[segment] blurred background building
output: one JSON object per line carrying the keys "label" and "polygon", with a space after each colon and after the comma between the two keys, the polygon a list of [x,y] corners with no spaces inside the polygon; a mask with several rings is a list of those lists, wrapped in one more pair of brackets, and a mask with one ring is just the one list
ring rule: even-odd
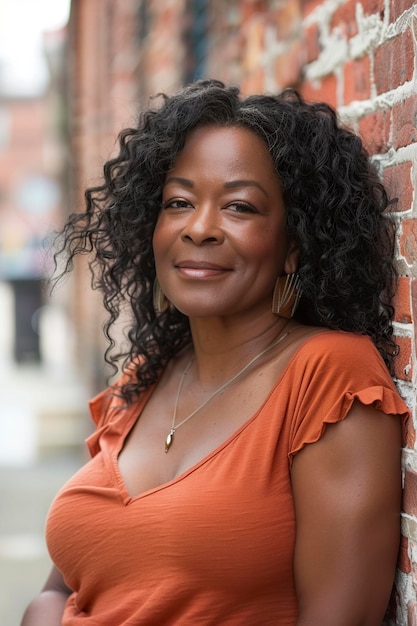
{"label": "blurred background building", "polygon": [[[51,271],[50,233],[61,225],[69,213],[83,208],[84,189],[98,181],[104,162],[115,152],[118,131],[135,123],[136,116],[159,91],[170,93],[196,78],[211,77],[239,85],[245,94],[295,87],[309,100],[324,100],[337,107],[341,120],[360,133],[391,196],[397,198],[394,216],[398,224],[397,263],[400,277],[396,303],[395,332],[402,351],[395,368],[398,388],[414,413],[404,447],[404,487],[403,540],[395,589],[387,624],[417,626],[417,461],[415,431],[416,378],[417,246],[416,194],[417,94],[416,56],[417,8],[412,0],[187,0],[21,0],[0,0],[0,374],[0,427],[0,493],[9,513],[0,518],[0,624],[16,624],[28,599],[37,592],[49,565],[42,538],[42,526],[48,504],[59,485],[84,458],[83,440],[90,428],[86,400],[105,385],[107,372],[103,362],[102,309],[98,295],[91,291],[86,259],[80,259],[71,278],[50,295],[45,283]],[[17,66],[16,60],[40,13],[55,10],[61,3],[68,19],[42,33],[42,54],[32,54]],[[9,16],[16,9],[20,14],[11,37]],[[16,52],[7,55],[3,43],[13,38]]]}
{"label": "blurred background building", "polygon": [[[19,43],[15,44],[15,56],[4,51],[0,61],[0,314],[0,370],[2,374],[2,405],[0,423],[5,434],[0,443],[0,462],[21,463],[35,458],[43,446],[55,445],[54,436],[68,441],[80,438],[78,434],[62,427],[70,412],[76,413],[81,405],[80,391],[69,384],[74,378],[75,367],[73,334],[65,291],[52,300],[49,296],[48,280],[53,268],[51,242],[53,234],[61,225],[68,208],[67,202],[68,192],[66,176],[68,165],[68,152],[66,142],[66,67],[64,63],[66,46],[66,28],[45,32],[38,44],[34,41],[27,58],[16,53]],[[3,15],[3,29],[8,22],[9,4],[0,4]],[[32,392],[37,388],[37,400],[33,401]],[[59,390],[59,403],[53,396]]]}

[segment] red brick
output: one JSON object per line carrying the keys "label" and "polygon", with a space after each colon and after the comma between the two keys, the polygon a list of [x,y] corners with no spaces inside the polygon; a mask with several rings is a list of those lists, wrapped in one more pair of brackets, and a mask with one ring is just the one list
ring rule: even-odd
{"label": "red brick", "polygon": [[304,30],[303,35],[303,43],[306,56],[305,59],[305,63],[309,63],[317,59],[319,55],[320,51],[319,38],[319,30],[317,24],[313,24]]}
{"label": "red brick", "polygon": [[402,13],[413,6],[414,2],[413,0],[390,0],[390,21],[395,22]]}
{"label": "red brick", "polygon": [[411,418],[407,420],[406,428],[403,432],[402,442],[402,446],[407,448],[411,450],[415,450],[416,438],[416,433],[412,419]]}
{"label": "red brick", "polygon": [[369,99],[371,90],[370,71],[370,60],[368,56],[366,56],[359,59],[349,60],[345,63],[344,72],[344,101],[346,105],[353,100],[360,100]]}
{"label": "red brick", "polygon": [[403,509],[405,513],[411,516],[417,517],[417,473],[409,469],[405,470],[404,488],[403,497]]}
{"label": "red brick", "polygon": [[404,83],[412,79],[414,68],[414,53],[413,42],[411,32],[408,30],[403,33],[398,34],[395,38],[381,45],[375,52],[375,68],[374,72],[375,76],[375,85],[378,95],[396,88]]}
{"label": "red brick", "polygon": [[255,14],[260,13],[264,13],[267,9],[267,4],[268,4],[266,0],[246,0],[240,3],[240,8],[242,21],[248,20]]}
{"label": "red brick", "polygon": [[417,219],[412,218],[403,220],[402,225],[402,231],[399,237],[399,245],[400,251],[406,262],[411,266],[415,263],[417,246]]}
{"label": "red brick", "polygon": [[299,40],[293,42],[290,48],[284,54],[279,56],[275,59],[274,68],[277,83],[281,89],[282,88],[298,85],[301,78],[301,73],[303,62],[301,44]]}
{"label": "red brick", "polygon": [[407,324],[412,322],[411,303],[411,279],[408,277],[400,277],[398,281],[397,290],[394,299],[393,304],[395,308],[395,320],[400,323],[405,323]]}
{"label": "red brick", "polygon": [[378,111],[370,114],[362,118],[359,122],[359,132],[366,148],[370,155],[385,153],[389,147],[389,141],[391,122],[391,112],[387,110],[385,111]]}
{"label": "red brick", "polygon": [[[251,72],[260,66],[262,57],[265,51],[264,45],[265,43],[265,21],[261,18],[254,18],[242,27],[242,31],[245,43],[244,53],[241,61],[243,72]],[[224,59],[224,52],[222,52],[223,57]]]}
{"label": "red brick", "polygon": [[400,549],[399,552],[398,561],[397,565],[400,570],[405,573],[411,573],[411,566],[410,559],[408,553],[408,539],[405,537],[401,537]]}
{"label": "red brick", "polygon": [[412,302],[413,320],[417,322],[417,279],[413,279],[411,283],[411,298]]}
{"label": "red brick", "polygon": [[348,38],[352,37],[357,33],[356,10],[357,0],[348,0],[337,9],[336,9],[331,19],[330,24],[332,29],[336,27]]}
{"label": "red brick", "polygon": [[316,84],[309,81],[307,81],[301,85],[300,90],[305,99],[313,102],[322,101],[326,102],[335,108],[337,102],[336,97],[337,80],[334,74],[330,74]]}
{"label": "red brick", "polygon": [[415,143],[417,140],[417,131],[416,127],[417,113],[417,96],[413,95],[402,101],[394,105],[392,111],[392,144],[395,149]]}
{"label": "red brick", "polygon": [[[416,324],[417,320],[417,279],[413,279],[411,283],[411,300],[412,314],[413,320]],[[415,353],[417,353],[417,334],[415,334]]]}
{"label": "red brick", "polygon": [[276,10],[273,13],[276,26],[276,33],[279,41],[289,40],[292,37],[300,32],[302,21],[301,5],[297,2],[291,1],[277,6]]}
{"label": "red brick", "polygon": [[263,68],[259,67],[254,71],[250,73],[246,74],[245,78],[242,80],[241,85],[242,93],[247,95],[252,94],[257,94],[262,93],[265,89],[265,73]]}
{"label": "red brick", "polygon": [[384,0],[362,0],[361,4],[362,4],[364,15],[379,14],[382,19],[384,15],[385,4]]}
{"label": "red brick", "polygon": [[304,0],[304,16],[309,15],[312,11],[323,3],[323,0]]}
{"label": "red brick", "polygon": [[383,182],[389,197],[392,201],[396,201],[389,208],[390,211],[395,212],[409,211],[412,207],[413,197],[413,188],[411,175],[412,173],[412,162],[405,162],[403,163],[388,167],[383,171]]}
{"label": "red brick", "polygon": [[394,361],[394,370],[396,378],[408,382],[412,380],[412,343],[411,338],[396,336],[395,340],[400,349],[399,354]]}

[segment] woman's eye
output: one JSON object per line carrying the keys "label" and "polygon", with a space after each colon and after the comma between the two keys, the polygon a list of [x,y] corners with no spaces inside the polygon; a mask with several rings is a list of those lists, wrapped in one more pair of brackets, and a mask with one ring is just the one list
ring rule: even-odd
{"label": "woman's eye", "polygon": [[257,209],[252,205],[244,203],[236,202],[228,205],[227,208],[229,208],[234,211],[240,213],[258,213]]}
{"label": "woman's eye", "polygon": [[163,209],[180,209],[187,208],[191,205],[188,201],[180,199],[172,199],[165,202],[163,202]]}

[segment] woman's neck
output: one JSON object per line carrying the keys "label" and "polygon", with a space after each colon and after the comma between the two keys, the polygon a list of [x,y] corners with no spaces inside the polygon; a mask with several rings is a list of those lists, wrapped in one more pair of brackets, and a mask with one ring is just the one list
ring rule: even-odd
{"label": "woman's neck", "polygon": [[277,317],[249,324],[231,324],[218,319],[214,320],[202,319],[190,320],[195,364],[193,368],[201,384],[209,386],[219,384],[235,373],[253,358],[262,352],[278,339],[290,331],[293,322]]}

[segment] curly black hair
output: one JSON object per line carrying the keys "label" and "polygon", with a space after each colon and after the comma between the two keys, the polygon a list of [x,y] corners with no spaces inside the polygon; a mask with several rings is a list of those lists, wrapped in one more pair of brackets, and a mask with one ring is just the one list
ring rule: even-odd
{"label": "curly black hair", "polygon": [[[119,154],[105,164],[103,184],[86,190],[86,211],[70,216],[62,232],[62,244],[56,255],[67,252],[64,274],[71,270],[76,254],[88,254],[96,288],[101,290],[108,317],[104,330],[109,343],[105,356],[108,363],[134,364],[135,375],[121,390],[128,404],[156,380],[163,365],[191,340],[188,318],[172,307],[157,315],[153,308],[152,291],[155,275],[152,236],[161,206],[162,188],[166,174],[184,145],[187,134],[194,128],[209,125],[243,127],[254,132],[266,142],[282,186],[289,235],[299,246],[299,273],[302,289],[301,303],[296,315],[304,323],[369,335],[389,367],[396,350],[392,327],[393,309],[391,303],[396,276],[393,261],[394,226],[386,211],[388,199],[359,137],[339,123],[335,110],[325,103],[307,103],[293,88],[276,95],[252,95],[243,99],[237,87],[228,87],[218,80],[202,80],[187,86],[174,96],[159,95],[161,103],[141,114],[136,128],[124,129],[119,136]],[[126,310],[129,316],[128,348],[117,349],[111,335],[112,326]]]}

